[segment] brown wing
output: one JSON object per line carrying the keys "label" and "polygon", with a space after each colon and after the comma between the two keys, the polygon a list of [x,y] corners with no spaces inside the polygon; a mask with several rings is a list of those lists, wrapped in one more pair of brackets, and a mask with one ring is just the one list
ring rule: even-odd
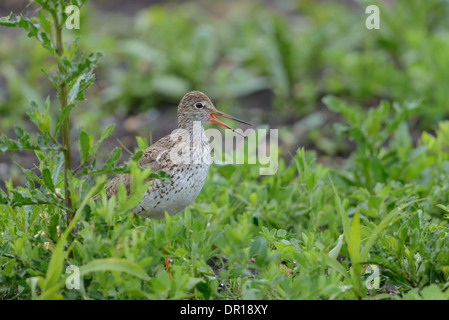
{"label": "brown wing", "polygon": [[[170,140],[170,136],[167,136],[162,138],[155,143],[149,147],[144,151],[142,156],[139,161],[139,165],[142,167],[152,167],[154,172],[160,170],[164,167],[163,162],[166,158],[164,155],[164,151],[168,152],[175,142]],[[130,185],[131,179],[129,174],[120,174],[115,177],[105,186],[106,194],[108,198],[117,193],[118,184],[120,180],[125,187],[129,194],[130,189]],[[94,197],[94,201],[100,196],[98,195]]]}
{"label": "brown wing", "polygon": [[149,147],[144,151],[142,156],[139,161],[139,165],[143,167],[152,167],[154,172],[160,170],[163,166],[163,162],[166,158],[164,156],[164,152],[167,153],[175,143],[174,141],[171,141],[169,136],[165,136]]}

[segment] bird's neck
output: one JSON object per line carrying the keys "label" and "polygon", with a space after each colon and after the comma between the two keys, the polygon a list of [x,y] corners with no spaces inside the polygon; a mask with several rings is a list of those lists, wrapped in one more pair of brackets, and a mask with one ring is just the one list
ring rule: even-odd
{"label": "bird's neck", "polygon": [[197,141],[200,142],[204,140],[208,141],[208,140],[205,135],[205,131],[201,122],[202,121],[185,118],[181,118],[181,120],[178,116],[178,129],[184,130],[188,133],[189,139],[189,140],[193,142]]}
{"label": "bird's neck", "polygon": [[185,135],[181,141],[189,142],[190,148],[190,163],[195,164],[205,164],[209,165],[211,160],[210,151],[210,145],[209,140],[206,135],[201,121],[188,119],[183,118],[182,120],[178,121],[178,130],[185,130],[180,134]]}
{"label": "bird's neck", "polygon": [[194,130],[197,129],[201,129],[203,128],[201,122],[202,121],[195,120],[188,118],[182,118],[178,117],[178,129],[182,129],[187,131],[191,134],[193,134]]}

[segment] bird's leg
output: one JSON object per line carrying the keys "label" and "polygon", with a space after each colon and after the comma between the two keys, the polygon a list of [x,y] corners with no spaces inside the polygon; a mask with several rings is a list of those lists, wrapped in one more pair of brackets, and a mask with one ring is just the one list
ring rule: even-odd
{"label": "bird's leg", "polygon": [[[162,248],[162,253],[164,257],[165,262],[165,266],[167,271],[169,275],[169,279],[172,280],[172,275],[170,271],[170,266],[169,261],[170,263],[170,259],[165,253],[165,248]],[[165,220],[164,223],[164,232],[166,228]],[[167,248],[169,247],[167,243],[165,247]]]}
{"label": "bird's leg", "polygon": [[[167,255],[166,257],[165,250],[165,248],[163,248],[162,251],[163,255],[165,258],[164,257],[165,262],[165,266],[167,271],[169,275],[169,279],[172,280],[172,275],[170,269],[170,259]],[[166,246],[168,249],[168,244]]]}

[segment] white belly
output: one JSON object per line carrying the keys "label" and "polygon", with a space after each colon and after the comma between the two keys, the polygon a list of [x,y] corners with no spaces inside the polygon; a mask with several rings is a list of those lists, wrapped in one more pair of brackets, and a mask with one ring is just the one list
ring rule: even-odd
{"label": "white belly", "polygon": [[146,191],[142,200],[139,204],[132,212],[143,217],[157,219],[164,218],[165,210],[169,215],[174,215],[180,213],[196,199],[204,184],[209,168],[209,164],[194,164],[187,167],[185,171],[166,172],[170,174],[170,184],[165,184],[159,180],[154,180],[150,188]]}

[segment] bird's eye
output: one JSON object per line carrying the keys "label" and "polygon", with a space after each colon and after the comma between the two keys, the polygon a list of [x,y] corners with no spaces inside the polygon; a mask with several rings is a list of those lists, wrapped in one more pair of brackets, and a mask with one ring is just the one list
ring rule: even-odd
{"label": "bird's eye", "polygon": [[205,106],[201,103],[199,102],[194,105],[197,109],[200,109],[204,107]]}

